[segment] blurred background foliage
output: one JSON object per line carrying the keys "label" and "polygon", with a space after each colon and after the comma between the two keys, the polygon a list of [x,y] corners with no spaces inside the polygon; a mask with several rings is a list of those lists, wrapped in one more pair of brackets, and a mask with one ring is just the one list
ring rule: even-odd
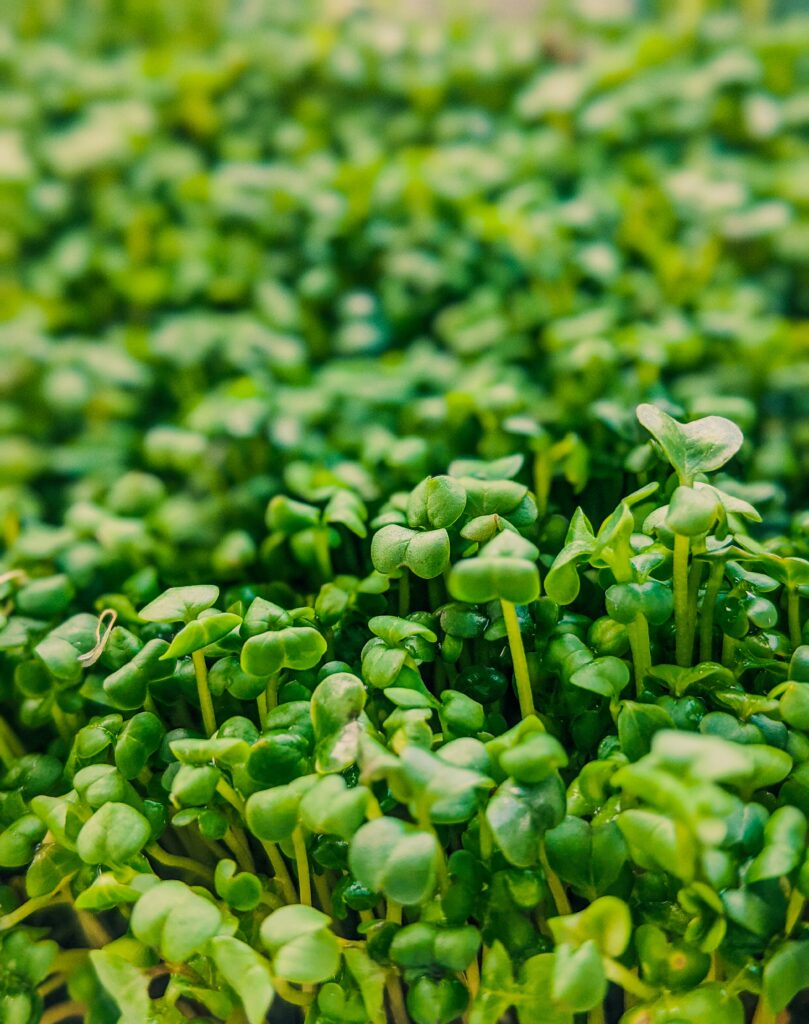
{"label": "blurred background foliage", "polygon": [[[0,23],[0,476],[0,510],[7,546],[58,544],[90,504],[108,512],[102,545],[135,544],[143,515],[153,542],[187,546],[188,558],[172,574],[192,579],[225,531],[260,536],[267,499],[282,489],[309,498],[325,481],[349,483],[368,500],[442,470],[455,452],[497,458],[527,434],[535,451],[550,451],[555,503],[585,492],[594,516],[616,504],[640,440],[631,409],[646,397],[679,415],[728,414],[747,431],[746,471],[772,530],[785,530],[806,497],[809,466],[809,52],[809,16],[800,4],[614,3],[586,0],[568,4],[445,4],[438,13],[415,6],[203,0],[6,0]],[[134,509],[119,480],[128,471],[149,472],[155,500]]]}

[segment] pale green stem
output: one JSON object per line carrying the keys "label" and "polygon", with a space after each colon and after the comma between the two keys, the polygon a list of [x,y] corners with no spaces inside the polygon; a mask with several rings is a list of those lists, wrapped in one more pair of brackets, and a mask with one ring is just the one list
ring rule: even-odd
{"label": "pale green stem", "polygon": [[291,904],[297,902],[297,894],[294,883],[282,854],[275,843],[268,841],[262,841],[262,846],[273,869],[275,877],[281,887],[286,901]]}
{"label": "pale green stem", "polygon": [[520,708],[521,717],[525,718],[535,714],[530,676],[515,605],[509,601],[501,598],[501,605],[511,652],[516,686]]}
{"label": "pale green stem", "polygon": [[551,469],[548,449],[545,447],[535,453],[533,470],[535,494],[539,521],[543,519],[547,511],[551,482]]}
{"label": "pale green stem", "polygon": [[572,909],[565,889],[558,876],[550,866],[545,849],[544,842],[540,843],[540,861],[556,910],[559,915],[568,915],[572,913]]}
{"label": "pale green stem", "polygon": [[405,1002],[400,979],[395,970],[387,970],[386,975],[385,985],[391,1016],[394,1024],[410,1024],[410,1019],[408,1015]]}
{"label": "pale green stem", "polygon": [[792,588],[788,590],[787,600],[788,604],[788,618],[790,641],[794,649],[801,645],[802,639],[802,635],[800,615],[800,595],[797,589]]}
{"label": "pale green stem", "polygon": [[409,611],[410,603],[410,582],[409,571],[403,568],[399,579],[398,588],[398,613],[399,617],[406,617]]}
{"label": "pale green stem", "polygon": [[689,537],[676,534],[674,544],[673,581],[675,621],[675,643],[676,661],[679,667],[688,667],[691,661],[690,620],[690,613],[688,597],[688,565],[690,542]]}
{"label": "pale green stem", "polygon": [[14,732],[2,716],[0,716],[0,758],[7,769],[12,768],[17,760],[24,755],[24,748]]}
{"label": "pale green stem", "polygon": [[265,692],[259,695],[257,702],[260,723],[262,728],[266,728],[267,720],[269,712],[277,706],[277,695],[280,682],[280,675],[276,674],[270,677],[266,685]]}
{"label": "pale green stem", "polygon": [[804,909],[806,904],[806,899],[797,887],[793,888],[788,904],[786,916],[785,933],[789,937],[802,918]]}
{"label": "pale green stem", "polygon": [[299,902],[304,905],[312,906],[311,883],[307,851],[302,830],[299,825],[293,832],[292,839],[295,856],[298,879]]}
{"label": "pale green stem", "polygon": [[605,1018],[603,1004],[599,1004],[589,1011],[587,1021],[588,1019],[588,1024],[605,1024]]}
{"label": "pale green stem", "polygon": [[203,879],[210,885],[213,881],[213,874],[209,868],[188,857],[172,854],[166,851],[156,843],[152,843],[145,848],[146,854],[162,865],[181,871],[194,874]]}
{"label": "pale green stem", "polygon": [[313,873],[312,878],[317,895],[322,911],[330,917],[334,917],[333,906],[329,886],[325,876]]}
{"label": "pale green stem", "polygon": [[46,908],[69,902],[63,894],[58,889],[51,893],[29,899],[14,910],[0,917],[0,932],[5,931],[24,920],[33,913]]}
{"label": "pale green stem", "polygon": [[193,651],[192,657],[195,673],[199,700],[205,733],[210,737],[216,730],[217,726],[213,704],[208,684],[207,669],[204,655],[202,651]]}
{"label": "pale green stem", "polygon": [[604,972],[607,978],[642,1001],[650,1001],[656,998],[658,994],[658,990],[639,979],[635,973],[617,961],[609,957],[603,957]]}
{"label": "pale green stem", "polygon": [[713,653],[713,631],[716,600],[720,591],[724,574],[724,563],[721,559],[712,563],[707,584],[703,597],[700,619],[700,661],[711,661]]}
{"label": "pale green stem", "polygon": [[629,638],[634,670],[636,692],[639,696],[643,689],[643,682],[647,673],[651,668],[651,650],[648,623],[644,614],[640,612],[633,621],[627,625],[627,633]]}
{"label": "pale green stem", "polygon": [[752,1024],[777,1024],[777,1015],[769,1006],[766,1001],[764,994],[759,996],[754,1015],[752,1020]]}

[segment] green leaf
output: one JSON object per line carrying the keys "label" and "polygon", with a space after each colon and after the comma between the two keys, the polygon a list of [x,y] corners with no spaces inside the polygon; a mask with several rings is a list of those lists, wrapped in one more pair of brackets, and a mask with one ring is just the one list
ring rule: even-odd
{"label": "green leaf", "polygon": [[593,942],[603,955],[615,958],[621,956],[627,948],[632,932],[632,922],[630,912],[626,903],[616,897],[608,895],[598,898],[583,910],[578,913],[549,919],[548,924],[557,943],[567,943],[576,949],[589,941]]}
{"label": "green leaf", "polygon": [[483,958],[480,987],[471,1009],[469,1017],[469,1024],[498,1024],[500,1019],[514,1003],[517,997],[517,988],[514,980],[512,964],[505,948],[499,940],[495,940]]}
{"label": "green leaf", "polygon": [[459,519],[464,511],[467,499],[466,490],[456,478],[449,476],[427,477],[412,491],[408,499],[407,510],[408,526],[416,528],[427,529],[431,527],[436,529],[449,527]]}
{"label": "green leaf", "polygon": [[343,952],[344,960],[360,991],[369,1024],[384,1024],[385,1018],[384,998],[385,976],[384,970],[369,957],[365,950],[359,947],[346,947]]}
{"label": "green leaf", "polygon": [[636,410],[639,421],[652,435],[660,446],[665,456],[680,477],[681,484],[691,485],[697,474],[710,472],[720,468],[734,456],[743,443],[743,435],[737,426],[729,420],[718,416],[708,416],[686,424],[680,424],[666,413],[651,404],[640,404]]}
{"label": "green leaf", "polygon": [[219,930],[222,920],[221,913],[214,903],[192,891],[187,885],[179,881],[169,880],[159,882],[143,895],[135,905],[130,920],[130,927],[135,937],[145,944],[157,950],[164,959],[178,963],[185,963],[194,953],[203,949],[206,944]]}
{"label": "green leaf", "polygon": [[122,1024],[141,1024],[150,1017],[149,978],[147,974],[131,962],[104,949],[95,949],[90,951],[90,959],[101,983],[114,999],[121,1013]]}
{"label": "green leaf", "polygon": [[365,786],[348,787],[342,776],[332,774],[320,779],[302,798],[300,806],[300,817],[303,824],[312,832],[337,835],[348,841],[365,820],[365,814],[371,794]]}
{"label": "green leaf", "polygon": [[231,936],[219,935],[211,939],[209,945],[210,953],[218,971],[240,999],[249,1024],[263,1024],[274,998],[274,992],[269,964],[262,956],[245,943]]}
{"label": "green leaf", "polygon": [[197,617],[201,612],[214,604],[219,597],[219,588],[212,585],[198,585],[182,587],[172,587],[141,609],[139,616],[143,621],[168,623],[179,621],[189,621]]}
{"label": "green leaf", "polygon": [[603,1003],[607,989],[607,980],[603,969],[601,952],[594,940],[587,940],[577,949],[566,943],[558,944],[555,950],[552,983],[552,1000],[572,1012],[585,1012]]}
{"label": "green leaf", "polygon": [[150,840],[151,828],[147,819],[134,808],[122,803],[110,802],[100,807],[82,828],[77,838],[76,849],[82,860],[88,864],[122,865],[131,860]]}
{"label": "green leaf", "polygon": [[312,695],[311,712],[316,744],[315,748],[317,769],[321,772],[340,772],[356,761],[359,750],[359,735],[364,729],[361,718],[367,697],[365,686],[357,676],[346,672],[338,672],[328,676],[319,683]]}
{"label": "green leaf", "polygon": [[226,612],[214,612],[209,615],[205,615],[185,625],[173,639],[167,651],[161,656],[161,660],[181,657],[202,649],[226,636],[241,623],[241,616]]}
{"label": "green leaf", "polygon": [[241,666],[244,671],[256,676],[271,676],[285,668],[300,670],[310,669],[317,665],[327,649],[326,641],[318,631],[310,627],[287,627],[276,631],[269,631],[250,637],[242,648],[241,659]]}
{"label": "green leaf", "polygon": [[374,536],[371,547],[371,558],[375,569],[388,576],[403,568],[407,568],[415,575],[424,579],[431,579],[440,575],[449,564],[450,552],[449,536],[444,528],[420,532],[399,525],[392,524],[383,527]]}
{"label": "green leaf", "polygon": [[300,984],[318,984],[336,975],[340,962],[340,948],[336,938],[329,928],[329,918],[312,907],[295,905],[280,908],[266,918],[261,927],[261,940],[272,954],[274,972],[285,980]]}
{"label": "green leaf", "polygon": [[771,957],[765,962],[763,976],[763,992],[768,1005],[775,1014],[784,1010],[795,996],[805,989],[809,975],[809,941],[796,942],[788,941],[781,945]]}
{"label": "green leaf", "polygon": [[518,867],[528,867],[538,862],[540,841],[545,832],[559,824],[565,815],[565,793],[563,784],[555,773],[536,785],[520,785],[508,780],[499,787],[486,808],[486,817],[496,843],[508,862]]}
{"label": "green leaf", "polygon": [[405,905],[421,904],[433,893],[436,880],[436,861],[439,851],[434,836],[398,819],[382,817],[366,822],[352,838],[349,856],[349,864],[352,872],[363,885],[375,892],[383,892],[388,898]]}

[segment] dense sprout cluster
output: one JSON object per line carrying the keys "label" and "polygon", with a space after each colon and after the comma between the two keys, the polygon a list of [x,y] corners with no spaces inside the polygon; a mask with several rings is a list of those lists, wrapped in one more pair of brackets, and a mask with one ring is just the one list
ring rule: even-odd
{"label": "dense sprout cluster", "polygon": [[0,249],[11,267],[0,288],[0,1023],[175,1024],[187,1019],[254,1024],[292,1014],[310,1024],[498,1024],[734,1024],[800,1021],[809,971],[809,619],[809,344],[805,326],[808,260],[805,17],[762,22],[688,6],[648,21],[583,3],[534,23],[395,20],[360,9],[337,18],[320,7],[176,2],[74,6],[33,1],[6,17],[0,60],[10,86],[0,101]]}

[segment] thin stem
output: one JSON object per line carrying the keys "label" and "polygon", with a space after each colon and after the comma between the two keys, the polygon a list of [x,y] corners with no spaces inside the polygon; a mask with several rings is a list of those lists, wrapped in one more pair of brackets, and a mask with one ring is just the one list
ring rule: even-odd
{"label": "thin stem", "polygon": [[59,888],[52,893],[41,896],[30,898],[14,910],[0,917],[0,932],[5,931],[24,920],[33,913],[46,908],[69,902],[61,893]]}
{"label": "thin stem", "polygon": [[8,725],[4,718],[0,715],[0,759],[7,770],[12,768],[18,759],[24,755],[24,749],[13,731]]}
{"label": "thin stem", "polygon": [[697,621],[699,591],[702,580],[704,566],[703,562],[692,557],[692,562],[689,575],[688,592],[689,622],[689,660],[693,655],[693,647]]}
{"label": "thin stem", "polygon": [[572,913],[572,909],[564,887],[556,873],[554,872],[549,863],[543,841],[540,845],[540,860],[551,895],[558,915],[568,915]]}
{"label": "thin stem", "polygon": [[587,1020],[589,1024],[605,1024],[605,1018],[603,1004],[598,1004],[589,1011]]}
{"label": "thin stem", "polygon": [[551,482],[551,470],[549,452],[547,446],[535,452],[533,470],[535,495],[538,515],[538,519],[541,523],[547,511]]}
{"label": "thin stem", "polygon": [[724,575],[724,560],[718,559],[711,564],[708,580],[704,594],[701,608],[699,633],[700,639],[700,661],[711,661],[713,653],[713,634],[715,607]]}
{"label": "thin stem", "polygon": [[188,857],[171,854],[156,843],[146,846],[145,853],[162,865],[182,871],[196,874],[210,884],[213,882],[213,874],[209,868]]}
{"label": "thin stem", "polygon": [[391,1016],[394,1024],[411,1024],[407,1011],[400,979],[397,973],[391,970],[387,972],[386,976],[385,985]]}
{"label": "thin stem", "polygon": [[329,916],[333,918],[334,914],[332,901],[329,886],[324,875],[313,873],[312,878],[317,895],[321,910]]}
{"label": "thin stem", "polygon": [[298,879],[299,902],[304,905],[311,906],[312,902],[310,873],[308,859],[304,836],[299,825],[293,832],[292,840],[295,856]]}
{"label": "thin stem", "polygon": [[312,1002],[314,997],[312,993],[300,991],[281,978],[273,977],[272,981],[274,989],[283,1000],[293,1005],[301,1007],[308,1007]]}
{"label": "thin stem", "polygon": [[609,957],[603,957],[604,971],[607,978],[642,1001],[650,1001],[657,997],[659,991],[639,979],[635,973],[617,961]]}
{"label": "thin stem", "polygon": [[469,991],[470,1001],[474,1000],[479,990],[480,984],[480,971],[477,956],[476,955],[466,970],[466,977],[467,987]]}
{"label": "thin stem", "polygon": [[800,596],[798,590],[793,588],[788,590],[787,603],[788,601],[788,618],[790,641],[792,645],[793,649],[801,645],[802,639],[802,634],[800,616]]}
{"label": "thin stem", "polygon": [[398,590],[398,613],[399,617],[404,617],[408,614],[410,605],[410,582],[409,571],[403,568],[399,579]]}
{"label": "thin stem", "polygon": [[722,665],[733,670],[734,665],[736,649],[738,642],[736,639],[726,634],[723,634],[721,659]]}
{"label": "thin stem", "polygon": [[255,873],[256,867],[245,836],[243,830],[238,826],[231,826],[222,839],[233,854],[241,870],[246,871],[251,873]]}
{"label": "thin stem", "polygon": [[755,1012],[752,1020],[752,1024],[777,1024],[777,1017],[775,1012],[769,1007],[763,994],[759,998],[757,1003]]}
{"label": "thin stem", "polygon": [[84,1018],[85,1012],[85,1005],[78,1002],[70,1001],[50,1007],[44,1011],[40,1019],[40,1024],[55,1024],[62,1021],[74,1018]]}
{"label": "thin stem", "polygon": [[402,905],[392,900],[388,899],[386,907],[386,912],[385,917],[386,921],[398,924],[402,924]]}
{"label": "thin stem", "polygon": [[796,885],[793,889],[788,903],[786,915],[785,934],[789,937],[802,918],[806,903],[806,899]]}
{"label": "thin stem", "polygon": [[196,677],[198,694],[205,732],[209,737],[216,731],[217,726],[213,704],[208,684],[207,669],[204,655],[202,651],[193,651],[192,658]]}
{"label": "thin stem", "polygon": [[262,841],[262,846],[274,871],[274,875],[282,890],[287,903],[297,903],[297,893],[286,863],[278,847],[274,842]]}
{"label": "thin stem", "polygon": [[216,786],[217,791],[239,814],[243,818],[244,816],[245,802],[242,798],[236,791],[224,778],[220,778]]}
{"label": "thin stem", "polygon": [[268,679],[264,693],[260,694],[257,700],[257,705],[259,714],[259,718],[262,729],[267,728],[268,713],[277,706],[277,695],[280,682],[280,674],[275,674]]}
{"label": "thin stem", "polygon": [[678,666],[689,667],[692,653],[689,645],[689,632],[690,612],[688,598],[688,566],[690,538],[676,533],[674,543],[673,580],[675,624],[675,655]]}
{"label": "thin stem", "polygon": [[530,676],[515,605],[509,601],[501,598],[501,605],[511,652],[516,686],[522,719],[535,714]]}
{"label": "thin stem", "polygon": [[88,944],[92,948],[104,948],[112,941],[112,937],[96,915],[90,913],[84,910],[74,910],[78,922]]}
{"label": "thin stem", "polygon": [[429,604],[430,602],[430,610],[433,612],[444,603],[444,589],[442,576],[438,576],[427,580]]}
{"label": "thin stem", "polygon": [[644,678],[652,666],[648,621],[643,613],[639,613],[633,621],[627,625],[627,632],[629,639],[632,656],[636,690],[637,695],[642,694]]}

